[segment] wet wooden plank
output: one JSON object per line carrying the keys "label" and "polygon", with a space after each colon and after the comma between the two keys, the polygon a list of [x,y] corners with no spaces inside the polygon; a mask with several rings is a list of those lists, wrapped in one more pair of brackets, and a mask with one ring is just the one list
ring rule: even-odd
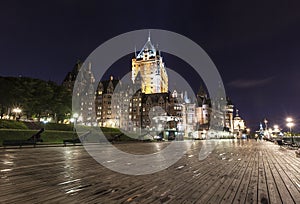
{"label": "wet wooden plank", "polygon": [[233,202],[234,203],[245,203],[247,194],[247,191],[251,176],[253,168],[254,163],[254,159],[253,154],[254,156],[255,152],[250,152],[252,156],[250,160],[249,164],[246,168],[245,172],[242,178],[241,177],[241,181],[239,184],[238,189],[236,189],[236,192],[232,192],[235,196]]}
{"label": "wet wooden plank", "polygon": [[[57,147],[10,149],[0,149],[0,201],[4,203],[43,203],[47,202],[56,203],[182,203],[233,203],[261,203],[265,199],[271,203],[299,203],[300,175],[300,159],[295,157],[294,151],[282,149],[271,143],[240,140],[223,140],[206,160],[198,161],[198,155],[202,145],[202,141],[195,142],[193,148],[184,155],[177,163],[165,170],[150,175],[136,176],[125,175],[113,172],[100,165],[89,156],[83,147]],[[140,146],[136,144],[122,144],[122,148],[129,150],[134,147],[139,152],[153,151],[154,145],[159,145],[161,149],[168,143],[145,143]]]}
{"label": "wet wooden plank", "polygon": [[277,204],[282,203],[282,202],[277,186],[272,173],[268,162],[269,158],[268,158],[266,150],[264,151],[266,156],[262,158],[263,162],[263,164],[265,171],[265,175],[268,192],[269,198],[269,203],[272,203]]}
{"label": "wet wooden plank", "polygon": [[232,173],[232,177],[221,185],[219,190],[213,195],[211,197],[208,203],[218,203],[225,202],[227,203],[232,202],[233,199],[236,193],[236,189],[237,189],[239,185],[238,185],[241,181],[243,175],[250,161],[250,156],[248,153],[243,159],[243,160],[238,156],[234,157],[239,161],[238,168]]}
{"label": "wet wooden plank", "polygon": [[254,156],[254,161],[253,161],[251,174],[248,185],[247,189],[246,198],[246,203],[253,203],[257,202],[258,183],[258,163],[260,155],[260,152],[256,150],[256,147],[255,150],[252,156],[253,158]]}
{"label": "wet wooden plank", "polygon": [[[286,184],[283,180],[280,174],[280,173],[276,167],[277,163],[273,160],[271,159],[267,161],[270,167],[275,183],[280,195],[281,199],[284,203],[294,203],[294,201],[289,192],[287,188]],[[268,153],[269,157],[271,157],[270,153],[269,155]]]}
{"label": "wet wooden plank", "polygon": [[269,203],[270,201],[270,199],[268,195],[269,194],[268,189],[267,183],[266,170],[264,162],[264,157],[265,159],[266,155],[263,150],[259,150],[258,159],[258,180],[257,198],[258,202],[263,203]]}
{"label": "wet wooden plank", "polygon": [[209,200],[213,197],[215,200],[215,201],[211,203],[216,203],[216,200],[218,200],[220,201],[228,188],[228,187],[233,179],[235,174],[237,173],[240,168],[239,162],[233,162],[230,164],[230,168],[224,168],[222,174],[217,178],[215,183],[211,184],[210,186],[200,199],[195,202],[198,203],[208,203]]}

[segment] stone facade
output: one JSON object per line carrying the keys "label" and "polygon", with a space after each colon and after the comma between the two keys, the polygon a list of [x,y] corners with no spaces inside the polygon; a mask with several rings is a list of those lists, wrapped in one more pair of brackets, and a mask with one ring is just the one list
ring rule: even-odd
{"label": "stone facade", "polygon": [[163,60],[162,55],[161,57],[160,52],[152,44],[149,36],[148,40],[142,49],[137,55],[135,52],[135,56],[132,60],[132,80],[135,84],[135,80],[138,74],[140,74],[142,79],[141,86],[142,93],[150,94],[161,93],[168,93],[168,77]]}
{"label": "stone facade", "polygon": [[[112,77],[110,79],[99,82],[95,91],[93,87],[95,80],[91,70],[91,62],[84,66],[85,72],[78,72],[82,63],[78,62],[75,66],[72,72],[68,73],[63,83],[67,87],[72,89],[76,77],[79,77],[81,82],[80,86],[76,86],[74,91],[80,93],[80,101],[77,102],[80,110],[78,122],[87,125],[96,125],[106,127],[114,127],[123,129],[129,131],[134,131],[142,127],[145,129],[154,127],[159,118],[158,116],[164,117],[167,121],[163,128],[169,128],[182,129],[187,136],[192,132],[196,130],[200,131],[207,130],[214,125],[225,128],[224,130],[232,133],[237,131],[237,127],[242,128],[241,121],[238,115],[234,118],[233,115],[234,107],[230,100],[226,99],[227,103],[225,107],[219,107],[219,104],[213,104],[202,86],[200,88],[195,99],[190,99],[185,91],[172,90],[172,94],[168,89],[168,76],[160,52],[153,46],[149,36],[148,40],[140,52],[133,57],[132,62],[132,70],[130,83],[125,84],[121,81]],[[211,124],[211,117],[217,118],[217,124]],[[217,110],[212,110],[212,107],[217,107]]]}

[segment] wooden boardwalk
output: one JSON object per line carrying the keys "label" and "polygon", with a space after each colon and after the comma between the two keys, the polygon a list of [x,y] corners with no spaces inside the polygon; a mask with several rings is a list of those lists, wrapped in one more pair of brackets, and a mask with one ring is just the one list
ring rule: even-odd
{"label": "wooden boardwalk", "polygon": [[[203,141],[195,141],[191,149],[178,162],[167,169],[151,175],[135,176],[123,175],[107,169],[99,164],[88,155],[84,148],[79,146],[60,147],[9,149],[0,149],[0,203],[144,203],[237,203],[300,203],[300,158],[296,158],[294,151],[283,148],[268,142],[263,142],[235,140],[221,140],[219,144],[205,160],[199,161],[198,157]],[[118,148],[139,153],[153,152],[157,147],[162,148],[169,143],[160,143],[118,144]]]}

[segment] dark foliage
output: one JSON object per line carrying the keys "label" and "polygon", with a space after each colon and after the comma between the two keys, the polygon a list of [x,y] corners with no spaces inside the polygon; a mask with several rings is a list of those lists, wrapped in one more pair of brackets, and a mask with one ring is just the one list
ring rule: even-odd
{"label": "dark foliage", "polygon": [[47,116],[51,116],[56,119],[56,121],[62,120],[65,116],[67,114],[71,112],[71,94],[65,87],[57,85],[53,82],[49,81],[47,82],[42,80],[22,77],[17,78],[15,77],[0,77],[0,110],[1,118],[4,114],[9,112],[8,110],[14,107],[20,107],[22,110],[22,115],[27,117],[29,119],[33,117],[39,118]]}

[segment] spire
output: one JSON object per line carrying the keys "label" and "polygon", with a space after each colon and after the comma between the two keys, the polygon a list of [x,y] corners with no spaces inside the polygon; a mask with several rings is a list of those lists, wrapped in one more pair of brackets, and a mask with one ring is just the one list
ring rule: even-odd
{"label": "spire", "polygon": [[151,41],[151,34],[149,29],[148,34],[148,41]]}
{"label": "spire", "polygon": [[186,103],[190,103],[190,99],[188,97],[187,91],[185,91],[184,94],[184,102]]}
{"label": "spire", "polygon": [[159,56],[161,55],[159,48],[159,46],[160,45],[156,44],[156,55]]}
{"label": "spire", "polygon": [[197,94],[198,97],[202,97],[203,98],[207,96],[206,90],[205,89],[202,84],[201,84]]}
{"label": "spire", "polygon": [[135,52],[134,50],[135,54],[135,59],[137,56],[136,45],[135,47]]}
{"label": "spire", "polygon": [[263,127],[261,121],[260,124],[260,130],[263,130]]}
{"label": "spire", "polygon": [[150,30],[149,32],[148,40],[145,44],[137,56],[137,58],[142,58],[146,52],[149,56],[155,56],[156,52],[156,50],[152,43],[151,44],[150,34]]}
{"label": "spire", "polygon": [[236,117],[239,117],[239,111],[240,110],[236,109]]}

